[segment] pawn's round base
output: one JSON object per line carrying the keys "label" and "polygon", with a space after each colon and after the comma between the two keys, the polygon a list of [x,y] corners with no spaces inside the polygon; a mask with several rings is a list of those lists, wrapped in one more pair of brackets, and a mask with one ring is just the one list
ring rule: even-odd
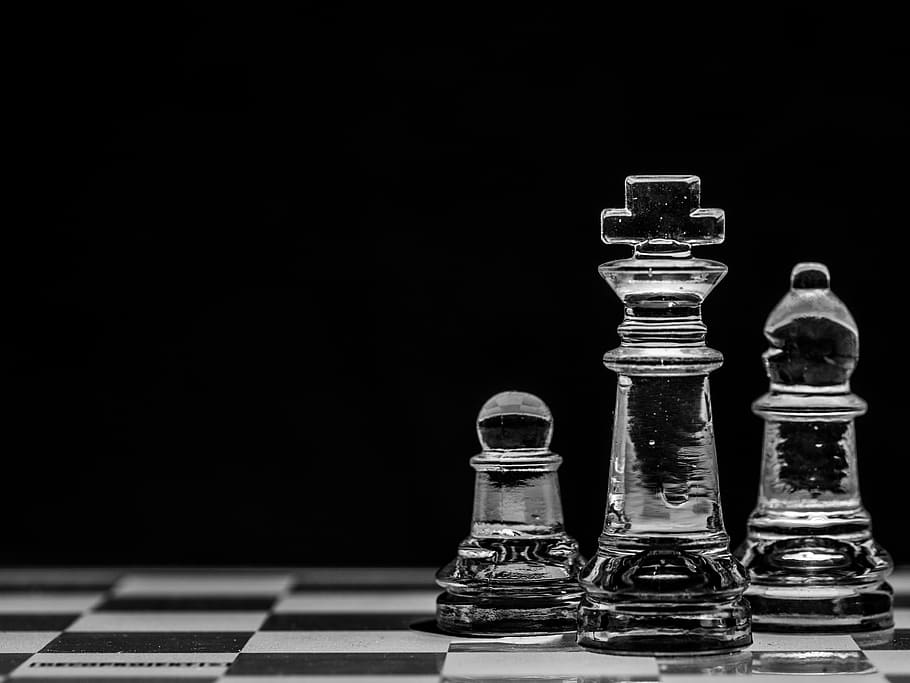
{"label": "pawn's round base", "polygon": [[841,633],[885,630],[893,627],[892,589],[886,582],[870,588],[860,589],[849,587],[825,586],[765,586],[753,584],[746,594],[753,610],[753,626],[755,630],[787,632]]}
{"label": "pawn's round base", "polygon": [[580,603],[578,615],[578,645],[589,649],[629,655],[717,654],[739,650],[752,644],[749,603],[741,598],[730,603],[689,605],[684,604],[622,603],[600,603],[587,596]]}
{"label": "pawn's round base", "polygon": [[444,592],[437,599],[436,621],[440,630],[453,634],[478,636],[533,635],[570,632],[576,630],[576,613],[580,596],[576,594],[553,597],[535,597],[460,595]]}

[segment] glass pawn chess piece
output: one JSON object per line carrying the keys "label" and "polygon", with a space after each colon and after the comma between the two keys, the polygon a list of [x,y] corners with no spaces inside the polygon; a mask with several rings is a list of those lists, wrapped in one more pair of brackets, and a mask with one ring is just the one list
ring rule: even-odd
{"label": "glass pawn chess piece", "polygon": [[722,355],[705,344],[706,328],[701,319],[701,302],[728,271],[724,264],[691,257],[691,246],[721,243],[724,235],[723,211],[699,208],[700,182],[696,176],[633,176],[626,179],[626,208],[602,212],[602,236],[604,243],[634,245],[634,257],[603,264],[598,271],[625,304],[625,317],[618,329],[622,344],[604,355],[605,365],[618,374],[618,379],[606,515],[596,554],[581,572],[580,582],[585,591],[578,615],[578,642],[584,647],[625,654],[721,653],[751,644],[750,613],[742,594],[748,584],[743,568],[728,550],[729,539],[722,521],[708,379],[708,373],[722,365]]}
{"label": "glass pawn chess piece", "polygon": [[847,307],[831,292],[828,268],[818,263],[798,263],[792,271],[790,290],[770,314],[764,332],[772,347],[763,355],[771,390],[753,404],[753,411],[765,420],[762,470],[758,503],[749,520],[747,539],[738,551],[752,581],[747,596],[752,606],[756,629],[807,631],[855,631],[884,629],[892,626],[892,590],[885,580],[893,566],[888,554],[872,538],[869,514],[862,505],[859,489],[854,419],[866,413],[866,403],[850,391],[849,380],[858,359],[858,329]]}
{"label": "glass pawn chess piece", "polygon": [[445,591],[437,600],[437,626],[450,633],[478,635],[519,635],[572,631],[575,627],[575,614],[581,592],[576,580],[580,564],[577,542],[565,533],[557,474],[562,458],[549,450],[553,424],[551,412],[538,397],[523,392],[509,391],[492,396],[480,411],[476,425],[483,451],[470,459],[476,472],[473,517],[470,535],[459,545],[457,557],[437,572],[436,581]]}

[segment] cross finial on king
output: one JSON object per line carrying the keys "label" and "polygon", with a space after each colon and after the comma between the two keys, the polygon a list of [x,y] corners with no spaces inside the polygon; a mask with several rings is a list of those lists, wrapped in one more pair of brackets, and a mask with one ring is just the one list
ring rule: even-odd
{"label": "cross finial on king", "polygon": [[689,253],[691,246],[722,243],[724,238],[724,212],[720,209],[700,208],[700,179],[693,175],[637,175],[627,177],[625,183],[625,207],[620,209],[605,209],[601,216],[602,240],[608,244],[630,244],[635,246],[636,254],[653,256],[658,254],[685,255]]}

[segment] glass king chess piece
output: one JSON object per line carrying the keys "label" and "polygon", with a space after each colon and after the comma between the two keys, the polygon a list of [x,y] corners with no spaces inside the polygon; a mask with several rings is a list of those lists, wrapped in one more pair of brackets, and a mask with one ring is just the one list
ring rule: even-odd
{"label": "glass king chess piece", "polygon": [[792,271],[790,290],[771,313],[764,328],[771,347],[763,355],[771,390],[753,404],[753,410],[765,421],[762,468],[758,503],[749,520],[747,539],[738,551],[752,581],[747,596],[753,609],[755,628],[797,631],[856,631],[886,629],[892,626],[892,590],[885,580],[893,567],[887,552],[873,540],[869,514],[862,505],[859,489],[854,419],[866,412],[867,404],[850,390],[849,380],[858,359],[858,329],[847,307],[831,292],[829,270],[821,263],[798,263]]}
{"label": "glass king chess piece", "polygon": [[634,245],[634,257],[605,263],[598,271],[625,304],[625,317],[618,329],[622,344],[604,355],[604,364],[618,375],[607,507],[597,552],[581,572],[580,582],[585,592],[578,614],[578,643],[584,647],[625,654],[721,653],[751,644],[750,611],[742,595],[748,583],[743,568],[729,551],[720,505],[708,373],[722,365],[722,355],[705,344],[706,328],[701,319],[701,303],[728,270],[722,263],[691,257],[691,246],[722,243],[724,235],[724,212],[699,208],[700,182],[696,176],[632,176],[626,179],[626,208],[605,210],[602,215],[602,238],[605,243]]}
{"label": "glass king chess piece", "polygon": [[551,412],[538,397],[523,392],[507,391],[489,398],[479,414],[476,426],[483,451],[470,459],[476,472],[473,517],[470,535],[460,544],[456,558],[437,572],[436,581],[445,591],[437,599],[437,625],[441,630],[458,634],[485,635],[519,635],[564,632],[575,630],[575,615],[581,592],[576,580],[580,564],[577,542],[565,533],[557,474],[562,458],[549,450],[553,424]]}

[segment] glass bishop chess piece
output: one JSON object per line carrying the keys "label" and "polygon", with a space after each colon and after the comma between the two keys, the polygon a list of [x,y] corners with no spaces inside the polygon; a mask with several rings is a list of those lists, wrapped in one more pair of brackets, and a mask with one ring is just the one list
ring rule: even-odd
{"label": "glass bishop chess piece", "polygon": [[753,411],[765,420],[762,471],[758,504],[749,519],[747,541],[738,549],[752,582],[747,596],[752,606],[756,629],[811,631],[855,631],[885,629],[892,626],[892,590],[885,580],[893,566],[887,553],[872,538],[869,514],[862,505],[859,489],[854,419],[866,413],[866,403],[850,391],[849,379],[858,360],[858,329],[847,307],[831,292],[828,268],[818,263],[798,263],[792,271],[790,290],[770,314],[764,332],[771,345],[763,356],[771,390],[753,404]]}
{"label": "glass bishop chess piece", "polygon": [[553,423],[549,408],[537,397],[523,392],[509,391],[492,396],[480,411],[476,425],[483,451],[470,459],[476,472],[473,517],[470,535],[460,544],[456,558],[437,572],[436,583],[446,591],[437,599],[437,626],[447,632],[472,635],[533,634],[574,631],[575,615],[581,592],[576,580],[580,564],[577,542],[565,533],[557,474],[562,458],[549,450]]}
{"label": "glass bishop chess piece", "polygon": [[633,258],[604,263],[598,271],[625,304],[625,317],[618,329],[622,344],[604,355],[605,365],[618,374],[618,380],[606,515],[596,554],[581,572],[580,582],[585,591],[578,615],[578,642],[584,647],[626,654],[716,653],[738,649],[751,644],[749,604],[741,597],[748,583],[743,568],[728,550],[729,539],[722,521],[708,379],[708,373],[722,365],[722,355],[705,344],[706,328],[701,319],[701,302],[728,271],[724,264],[691,257],[691,246],[722,243],[725,230],[722,210],[699,208],[700,182],[696,176],[633,176],[626,179],[626,207],[602,212],[602,240],[609,244],[631,244],[635,249]]}

